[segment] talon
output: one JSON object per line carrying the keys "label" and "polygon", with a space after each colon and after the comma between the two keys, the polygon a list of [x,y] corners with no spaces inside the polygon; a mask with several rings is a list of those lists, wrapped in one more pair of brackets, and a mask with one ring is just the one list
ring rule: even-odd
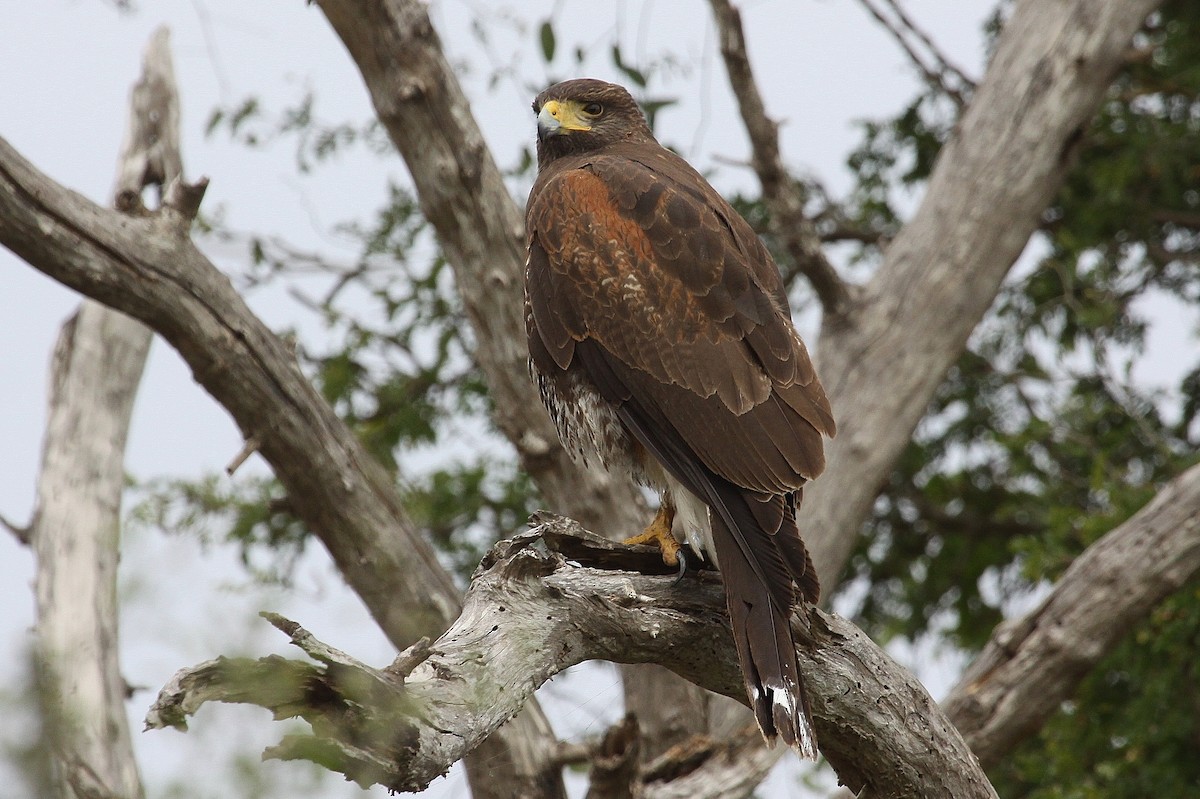
{"label": "talon", "polygon": [[677,557],[679,564],[678,572],[671,585],[673,587],[677,586],[683,580],[687,570],[687,556],[681,547],[677,553]]}
{"label": "talon", "polygon": [[645,544],[657,546],[660,550],[664,564],[671,565],[680,564],[681,575],[686,566],[681,555],[681,545],[674,537],[671,531],[675,512],[673,505],[664,502],[660,507],[654,519],[641,534],[626,539],[623,543],[630,545]]}

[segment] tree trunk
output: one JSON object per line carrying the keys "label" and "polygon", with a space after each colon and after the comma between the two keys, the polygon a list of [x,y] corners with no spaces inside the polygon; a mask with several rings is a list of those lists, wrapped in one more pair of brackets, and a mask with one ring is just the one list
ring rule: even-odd
{"label": "tree trunk", "polygon": [[36,556],[36,648],[38,693],[41,700],[55,798],[142,797],[124,706],[126,688],[120,674],[118,658],[116,577],[119,554],[120,500],[124,485],[123,454],[133,401],[149,347],[150,333],[144,326],[95,302],[87,301],[64,326],[55,351],[49,414],[35,515],[29,536]]}
{"label": "tree trunk", "polygon": [[[124,706],[127,690],[119,670],[117,581],[121,500],[124,486],[124,452],[133,405],[153,334],[144,324],[87,299],[62,328],[53,357],[48,419],[34,518],[28,537],[36,555],[36,648],[38,693],[42,705],[53,795],[63,799],[132,798],[143,796]],[[180,175],[179,107],[166,28],[158,29],[145,50],[142,76],[132,91],[127,132],[118,161],[114,204],[125,211],[140,207],[142,190],[152,182],[161,186]]]}
{"label": "tree trunk", "polygon": [[818,347],[818,368],[839,425],[825,473],[806,491],[801,526],[827,595],[835,587],[873,502],[946,373],[965,348],[967,339],[992,303],[1006,274],[1037,228],[1040,216],[1061,186],[1071,162],[1072,149],[1103,98],[1137,29],[1162,0],[1020,0],[998,39],[991,64],[956,129],[941,150],[917,212],[889,246],[875,276],[841,313],[827,314]]}

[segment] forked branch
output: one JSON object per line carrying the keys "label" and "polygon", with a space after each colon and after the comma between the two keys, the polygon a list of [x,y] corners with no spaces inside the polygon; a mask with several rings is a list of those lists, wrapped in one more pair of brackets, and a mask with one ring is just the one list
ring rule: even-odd
{"label": "forked branch", "polygon": [[[460,617],[414,667],[409,657],[404,668],[372,669],[319,643],[301,628],[277,622],[319,665],[268,658],[257,661],[211,661],[180,673],[160,696],[147,719],[150,726],[178,725],[205,700],[247,702],[269,708],[278,717],[302,716],[313,725],[313,736],[287,739],[267,756],[314,759],[361,782],[377,782],[395,790],[420,790],[518,711],[541,683],[566,668],[591,658],[636,663],[657,662],[710,690],[744,701],[745,694],[727,624],[721,585],[713,572],[693,572],[677,587],[670,575],[642,573],[643,568],[662,570],[657,555],[630,551],[584,532],[568,518],[541,515],[533,531],[496,545],[475,575]],[[846,620],[813,609],[795,620],[802,643],[801,664],[811,691],[823,751],[845,783],[857,790],[869,785],[871,797],[995,797],[970,750],[919,683]]]}

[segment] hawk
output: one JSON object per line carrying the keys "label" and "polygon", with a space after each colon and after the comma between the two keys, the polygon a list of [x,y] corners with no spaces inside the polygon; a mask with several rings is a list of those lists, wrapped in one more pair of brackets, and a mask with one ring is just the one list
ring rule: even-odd
{"label": "hawk", "polygon": [[818,601],[819,584],[795,520],[803,486],[824,469],[823,437],[836,433],[830,406],[807,351],[792,324],[789,305],[776,263],[748,223],[683,159],[657,142],[633,98],[623,87],[592,79],[575,79],[553,85],[536,97],[538,174],[526,208],[528,259],[525,278],[525,312],[531,371],[565,447],[576,457],[661,491],[661,508],[645,532],[629,541],[658,543],[668,564],[679,562],[681,541],[714,564],[723,576],[731,625],[751,707],[768,744],[780,737],[804,756],[816,759],[816,742],[789,621],[798,600]]}

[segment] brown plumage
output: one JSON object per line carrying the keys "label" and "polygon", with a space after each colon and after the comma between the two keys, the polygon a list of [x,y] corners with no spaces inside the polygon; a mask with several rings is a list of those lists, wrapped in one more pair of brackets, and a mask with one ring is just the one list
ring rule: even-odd
{"label": "brown plumage", "polygon": [[537,96],[539,172],[527,206],[526,318],[531,369],[566,447],[581,459],[597,458],[604,466],[662,491],[665,527],[715,561],[723,574],[732,629],[751,705],[766,740],[779,736],[805,756],[816,758],[816,744],[788,620],[798,599],[817,602],[819,586],[795,521],[803,485],[824,470],[823,436],[836,432],[830,406],[793,322],[777,266],[749,225],[694,169],[655,140],[634,100],[623,87],[583,78],[556,84]]}

